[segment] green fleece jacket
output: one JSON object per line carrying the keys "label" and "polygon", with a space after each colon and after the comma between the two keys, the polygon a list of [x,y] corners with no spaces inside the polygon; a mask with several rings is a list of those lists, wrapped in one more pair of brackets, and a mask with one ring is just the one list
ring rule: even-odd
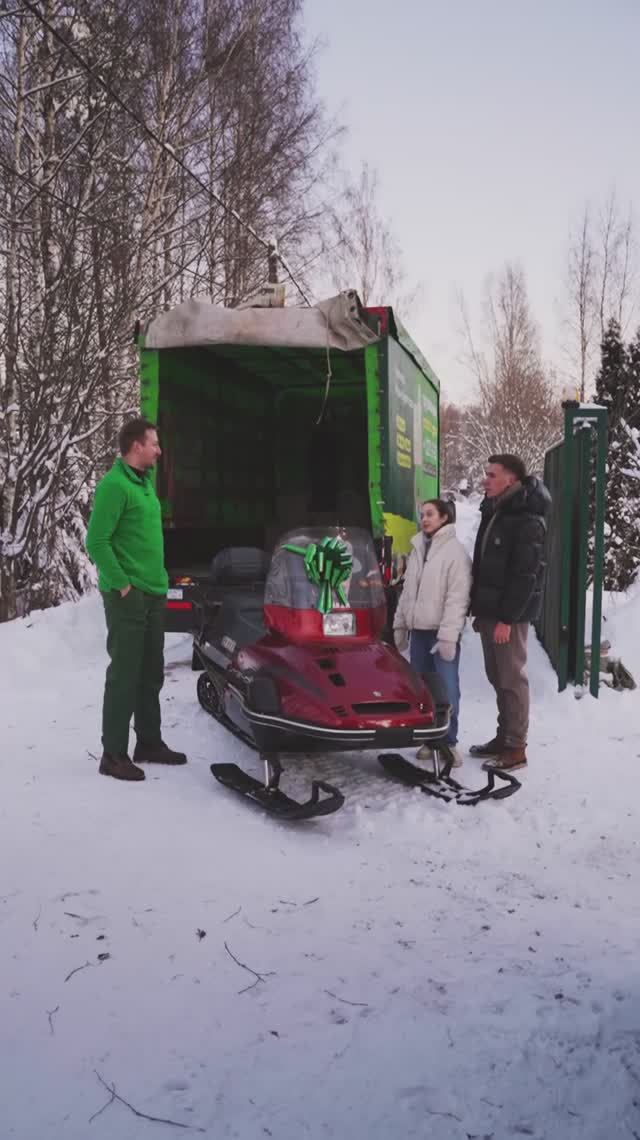
{"label": "green fleece jacket", "polygon": [[141,476],[118,457],[111,469],[97,485],[94,504],[89,523],[86,542],[87,552],[99,570],[99,589],[104,592],[123,589],[128,584],[152,595],[164,595],[168,587],[168,578],[164,563],[164,546],[160,504],[148,473]]}

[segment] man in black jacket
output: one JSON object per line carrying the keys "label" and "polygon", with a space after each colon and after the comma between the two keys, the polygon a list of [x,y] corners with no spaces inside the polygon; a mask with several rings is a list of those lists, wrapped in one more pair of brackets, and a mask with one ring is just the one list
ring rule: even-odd
{"label": "man in black jacket", "polygon": [[529,718],[529,685],[526,672],[528,627],[540,616],[545,568],[546,517],[551,501],[548,490],[539,479],[527,476],[523,461],[516,455],[499,454],[489,457],[484,483],[485,497],[481,505],[481,519],[474,550],[471,613],[474,617],[474,628],[481,636],[487,677],[497,693],[498,723],[496,737],[487,743],[470,747],[471,754],[488,758],[482,767],[510,771],[527,766],[526,747]]}

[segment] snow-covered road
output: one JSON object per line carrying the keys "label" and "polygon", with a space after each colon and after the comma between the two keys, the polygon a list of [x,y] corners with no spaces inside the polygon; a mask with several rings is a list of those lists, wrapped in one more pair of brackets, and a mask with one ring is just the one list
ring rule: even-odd
{"label": "snow-covered road", "polygon": [[[32,1140],[125,1140],[185,1134],[186,1129],[141,1118],[104,1088],[99,1077],[141,1113],[185,1125],[213,1138],[375,1140],[534,1137],[546,1140],[616,1140],[640,1135],[640,1018],[637,777],[640,754],[640,695],[604,692],[599,702],[556,693],[555,679],[538,644],[532,646],[533,729],[523,790],[510,800],[469,809],[445,805],[385,781],[372,756],[335,756],[320,769],[347,794],[339,814],[299,826],[278,824],[218,786],[208,771],[212,759],[252,758],[197,706],[188,639],[171,637],[164,699],[165,737],[190,753],[187,768],[152,772],[137,786],[97,776],[98,724],[105,655],[101,607],[95,598],[0,627],[1,802],[0,807],[0,1136]],[[476,637],[468,630],[463,649],[462,745],[492,735],[495,715]],[[625,662],[640,674],[640,601],[619,604],[609,628],[624,645]],[[467,759],[461,777],[470,786],[482,782],[478,762]],[[305,782],[320,763],[305,767]]]}

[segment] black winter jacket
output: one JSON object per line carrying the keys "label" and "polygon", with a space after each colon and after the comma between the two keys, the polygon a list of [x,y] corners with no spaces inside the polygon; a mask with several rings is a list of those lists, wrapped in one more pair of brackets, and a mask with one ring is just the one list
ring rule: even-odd
{"label": "black winter jacket", "polygon": [[474,616],[506,623],[533,622],[540,616],[546,564],[545,559],[546,519],[552,499],[545,485],[535,477],[528,477],[514,492],[496,500],[485,498],[480,507],[482,518],[476,539],[473,561],[473,578],[470,611]]}

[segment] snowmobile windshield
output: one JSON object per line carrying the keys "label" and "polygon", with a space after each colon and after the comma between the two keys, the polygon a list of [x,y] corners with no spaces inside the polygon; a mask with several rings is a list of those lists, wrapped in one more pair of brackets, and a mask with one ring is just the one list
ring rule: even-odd
{"label": "snowmobile windshield", "polygon": [[[360,609],[376,608],[384,604],[384,590],[372,538],[366,531],[356,528],[320,528],[310,527],[286,532],[276,545],[266,584],[264,604],[302,610],[318,609],[327,574],[335,566],[343,566],[345,576],[340,581],[347,608]],[[326,557],[322,552],[328,549],[325,540],[337,539],[342,546]],[[345,603],[341,600],[338,590],[332,588],[331,598],[334,609],[343,608]]]}

